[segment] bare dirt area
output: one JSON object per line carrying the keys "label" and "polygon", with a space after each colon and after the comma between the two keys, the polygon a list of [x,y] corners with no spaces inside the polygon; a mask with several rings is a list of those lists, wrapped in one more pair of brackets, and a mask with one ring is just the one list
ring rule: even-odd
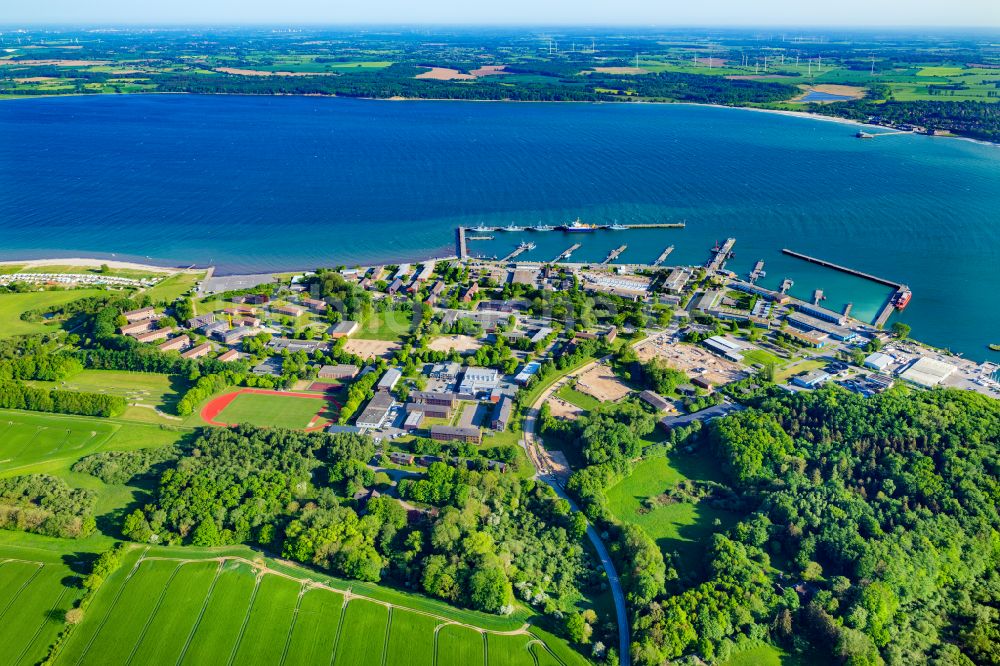
{"label": "bare dirt area", "polygon": [[14,78],[13,80],[17,83],[36,83],[48,81],[58,80],[59,79],[56,77],[38,76],[36,77],[32,77]]}
{"label": "bare dirt area", "polygon": [[806,95],[810,92],[816,92],[848,97],[855,99],[860,99],[864,96],[865,92],[864,88],[854,86],[834,84],[821,84],[808,87],[804,92],[802,96]]}
{"label": "bare dirt area", "polygon": [[482,345],[481,341],[471,336],[461,335],[444,336],[436,337],[428,343],[428,348],[434,351],[449,352],[454,349],[460,353],[478,350]]}
{"label": "bare dirt area", "polygon": [[696,64],[700,66],[706,66],[711,68],[724,66],[729,62],[725,59],[713,57],[705,58],[699,57],[695,59]]}
{"label": "bare dirt area", "polygon": [[470,75],[477,77],[506,74],[508,72],[505,71],[506,65],[486,65],[470,71]]}
{"label": "bare dirt area", "polygon": [[555,418],[570,421],[575,420],[585,412],[579,407],[559,398],[553,397],[547,401],[549,406],[551,415]]}
{"label": "bare dirt area", "polygon": [[690,377],[702,377],[714,384],[726,384],[742,378],[746,375],[739,365],[719,357],[701,347],[688,344],[668,342],[656,336],[645,341],[635,348],[638,358],[642,361],[648,361],[654,358],[663,359],[669,366],[684,372]]}
{"label": "bare dirt area", "polygon": [[427,71],[415,76],[418,79],[447,80],[471,80],[476,78],[475,75],[463,73],[451,68],[432,67]]}
{"label": "bare dirt area", "polygon": [[630,393],[631,389],[627,386],[614,374],[610,368],[602,364],[598,364],[586,372],[578,376],[577,380],[576,389],[603,402],[615,402],[623,398]]}
{"label": "bare dirt area", "polygon": [[388,358],[401,346],[398,343],[390,341],[358,339],[348,339],[344,346],[346,352],[366,358],[375,358],[379,357]]}
{"label": "bare dirt area", "polygon": [[301,72],[253,70],[225,67],[215,68],[215,71],[236,75],[264,77],[269,76],[286,76],[293,77],[316,76],[336,76],[336,73],[326,72]]}

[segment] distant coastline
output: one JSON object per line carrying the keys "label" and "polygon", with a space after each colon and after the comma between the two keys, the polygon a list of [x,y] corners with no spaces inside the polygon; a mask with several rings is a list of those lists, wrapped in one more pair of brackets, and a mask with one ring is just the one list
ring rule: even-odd
{"label": "distant coastline", "polygon": [[[521,104],[572,104],[579,105],[630,104],[684,106],[745,110],[840,123],[860,127],[891,129],[887,126],[806,111],[693,102],[620,99],[605,101],[551,100],[508,100],[407,97],[353,97],[316,93],[231,93],[213,92],[203,93],[150,91],[142,92],[110,94],[106,93],[96,94],[74,93],[38,95],[14,95],[0,96],[0,102],[19,99],[50,99],[70,97],[76,98],[137,96],[192,96],[207,97],[322,98],[359,100],[377,102],[442,102],[465,103]],[[1000,147],[1000,142],[996,142],[950,133],[926,138],[941,138],[965,140],[984,145]]]}

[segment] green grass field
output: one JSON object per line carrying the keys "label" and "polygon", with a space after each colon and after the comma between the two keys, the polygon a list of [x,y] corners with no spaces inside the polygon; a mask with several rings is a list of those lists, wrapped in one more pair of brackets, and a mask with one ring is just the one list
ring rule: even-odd
{"label": "green grass field", "polygon": [[260,426],[300,429],[306,427],[316,415],[326,410],[328,404],[322,397],[306,398],[271,394],[241,393],[216,417],[217,421],[230,424],[247,423]]}
{"label": "green grass field", "polygon": [[411,330],[411,313],[407,311],[390,310],[383,312],[375,312],[362,323],[359,330],[353,337],[364,339],[391,341],[398,341]]}
{"label": "green grass field", "polygon": [[[71,487],[89,489],[96,493],[95,517],[98,523],[98,530],[88,537],[71,542],[54,539],[53,547],[66,542],[74,549],[99,550],[106,548],[119,533],[123,512],[146,501],[150,489],[145,481],[138,485],[110,485],[86,473],[72,471],[73,464],[82,457],[101,451],[118,450],[131,450],[169,445],[175,443],[189,431],[185,429],[166,428],[154,425],[96,418],[0,410],[0,477],[42,473],[55,475],[65,480]],[[0,533],[17,535],[16,542],[30,537],[21,532]]]}
{"label": "green grass field", "polygon": [[810,359],[806,359],[789,363],[775,372],[775,383],[783,383],[795,375],[803,374],[811,370],[817,369],[825,366],[827,362],[822,360]]}
{"label": "green grass field", "polygon": [[555,395],[569,403],[588,411],[595,409],[601,404],[599,400],[589,395],[575,389],[571,387],[567,384],[562,386],[556,391]]}
{"label": "green grass field", "polygon": [[195,287],[198,281],[204,278],[205,273],[201,272],[196,272],[192,273],[177,273],[166,278],[144,292],[147,295],[155,302],[165,301],[166,302],[172,302]]}
{"label": "green grass field", "polygon": [[[202,664],[300,664],[432,666],[436,664],[485,664],[489,666],[533,666],[535,653],[541,664],[578,665],[586,662],[562,643],[553,650],[547,646],[554,638],[522,632],[506,635],[454,624],[455,619],[430,613],[419,607],[406,607],[356,595],[346,601],[343,592],[318,585],[313,579],[289,577],[242,560],[203,558],[183,561],[166,555],[179,549],[134,549],[129,553],[122,567],[109,577],[53,659],[54,664],[153,663]],[[15,581],[31,575],[38,565],[30,563],[10,574]],[[57,598],[61,591],[40,589],[32,603],[44,605],[45,597]],[[478,614],[453,609],[463,623],[475,625]],[[3,580],[7,564],[0,565],[0,584]]]}
{"label": "green grass field", "polygon": [[[693,454],[673,452],[667,457],[651,457],[637,464],[632,474],[608,490],[607,495],[611,510],[618,519],[638,525],[667,553],[677,551],[684,566],[696,569],[705,551],[707,537],[734,524],[738,517],[733,513],[712,508],[705,503],[676,502],[671,504],[661,504],[650,510],[645,509],[644,500],[655,497],[685,479],[723,482],[718,467],[708,453],[699,451]],[[717,519],[721,525],[714,524]]]}
{"label": "green grass field", "polygon": [[25,293],[0,294],[0,337],[12,337],[20,335],[34,334],[54,330],[60,322],[53,320],[38,322],[28,322],[20,319],[21,314],[29,310],[40,309],[61,305],[80,299],[100,294],[105,292],[99,289],[78,289],[74,290],[48,291]]}
{"label": "green grass field", "polygon": [[69,417],[8,411],[2,411],[0,415],[0,477],[43,471],[65,460],[74,460],[99,450],[112,438],[118,428],[112,424],[95,420],[79,420]]}
{"label": "green grass field", "polygon": [[71,607],[81,591],[77,589],[65,587],[61,581],[73,574],[67,565],[57,562],[30,562],[5,559],[0,552],[0,643],[3,647],[3,657],[0,661],[5,664],[32,664],[40,662],[46,654],[49,646],[63,626],[63,614]]}
{"label": "green grass field", "polygon": [[739,650],[721,665],[724,666],[824,666],[835,663],[831,655],[811,651],[802,655],[790,653],[772,645],[762,643]]}
{"label": "green grass field", "polygon": [[175,411],[175,406],[180,394],[188,387],[185,381],[164,374],[106,370],[92,370],[86,369],[63,382],[28,382],[38,386],[123,396],[130,404],[122,418],[129,420],[154,423],[181,423],[180,418],[169,418]]}
{"label": "green grass field", "polygon": [[767,363],[774,363],[777,368],[780,368],[785,362],[775,355],[765,350],[759,349],[753,349],[742,354],[745,363],[751,365],[759,365],[763,366]]}

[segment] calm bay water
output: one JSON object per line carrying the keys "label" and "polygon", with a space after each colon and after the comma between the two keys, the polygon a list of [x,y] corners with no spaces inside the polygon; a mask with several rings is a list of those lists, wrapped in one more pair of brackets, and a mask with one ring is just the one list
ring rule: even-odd
{"label": "calm bay water", "polygon": [[[822,287],[833,309],[852,301],[857,316],[872,317],[888,292],[881,286],[780,255],[783,246],[909,284],[915,297],[900,318],[913,326],[915,337],[980,358],[988,358],[987,342],[1000,342],[1000,310],[994,302],[1000,256],[1000,148],[970,142],[899,134],[860,142],[849,125],[740,110],[668,105],[400,102],[287,97],[97,96],[13,101],[0,104],[0,257],[112,256],[181,265],[214,263],[221,272],[256,272],[419,258],[453,252],[456,225],[558,224],[577,217],[593,222],[643,223],[686,220],[687,228],[582,234],[530,234],[538,248],[523,258],[549,261],[574,242],[584,243],[573,260],[601,260],[614,246],[629,245],[621,261],[651,261],[669,244],[676,247],[668,263],[702,263],[716,240],[738,238],[730,268],[745,274],[759,258],[766,261],[766,286],[776,287],[785,276],[795,280],[794,294],[805,297]],[[521,239],[520,234],[495,234],[495,240],[471,242],[472,253],[506,255]]]}

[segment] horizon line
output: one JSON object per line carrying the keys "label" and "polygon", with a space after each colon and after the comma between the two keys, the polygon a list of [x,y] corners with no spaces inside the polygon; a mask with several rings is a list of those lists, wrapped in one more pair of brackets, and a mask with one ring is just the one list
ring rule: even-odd
{"label": "horizon line", "polygon": [[647,30],[723,29],[744,30],[806,30],[823,31],[846,30],[881,30],[893,32],[920,30],[935,32],[950,30],[982,32],[996,31],[1000,37],[1000,24],[987,26],[963,24],[942,25],[938,23],[902,25],[896,24],[853,24],[827,25],[800,23],[695,23],[591,22],[568,23],[546,22],[488,22],[412,21],[392,22],[366,21],[334,22],[305,20],[284,21],[272,20],[249,21],[213,20],[172,20],[136,21],[125,19],[86,21],[0,21],[0,30],[15,30],[34,27],[57,28],[112,28],[116,27],[171,28],[354,28],[358,27],[401,28],[451,28],[592,29],[620,29],[627,28]]}

